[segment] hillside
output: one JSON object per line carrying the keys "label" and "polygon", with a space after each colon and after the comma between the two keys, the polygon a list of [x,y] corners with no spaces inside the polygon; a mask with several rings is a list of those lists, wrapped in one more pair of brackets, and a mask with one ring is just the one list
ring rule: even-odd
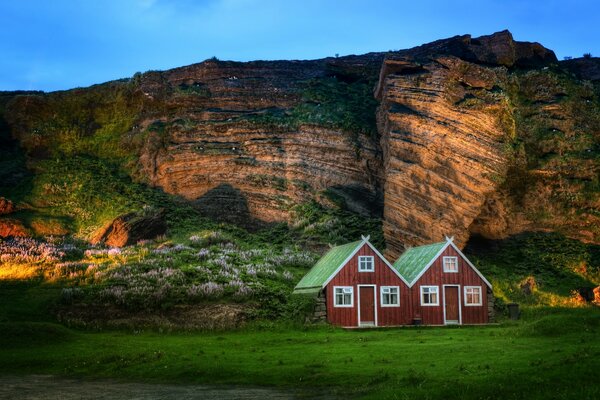
{"label": "hillside", "polygon": [[[213,59],[173,70],[138,73],[131,78],[60,92],[0,92],[0,197],[6,198],[0,210],[0,237],[36,237],[40,242],[3,241],[4,251],[18,254],[2,260],[5,278],[17,276],[62,280],[74,289],[62,293],[65,303],[97,301],[146,309],[200,302],[219,303],[224,297],[238,304],[253,303],[271,315],[293,313],[285,299],[294,283],[329,243],[340,243],[368,233],[394,259],[403,249],[453,235],[499,283],[496,295],[506,301],[520,299],[519,286],[533,275],[542,291],[531,303],[570,303],[572,290],[599,285],[600,255],[600,61],[592,57],[558,62],[553,52],[539,44],[515,41],[508,31],[482,37],[458,36],[406,50],[305,61],[257,61],[245,63]],[[106,240],[118,216],[126,216],[143,227],[150,219],[163,221],[160,239],[116,250],[86,244]],[[40,251],[33,255],[20,248],[28,245]],[[546,246],[555,257],[548,260]]]}

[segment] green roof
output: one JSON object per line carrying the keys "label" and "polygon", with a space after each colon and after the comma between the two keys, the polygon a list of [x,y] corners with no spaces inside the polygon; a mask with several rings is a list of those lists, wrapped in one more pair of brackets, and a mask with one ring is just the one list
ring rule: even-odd
{"label": "green roof", "polygon": [[293,293],[311,293],[318,292],[329,278],[363,241],[357,241],[350,243],[334,247],[329,250],[311,269],[300,281],[296,286]]}
{"label": "green roof", "polygon": [[393,265],[393,266],[405,279],[409,284],[412,284],[414,279],[426,268],[435,256],[448,242],[440,242],[427,245],[410,248],[404,252],[401,256]]}

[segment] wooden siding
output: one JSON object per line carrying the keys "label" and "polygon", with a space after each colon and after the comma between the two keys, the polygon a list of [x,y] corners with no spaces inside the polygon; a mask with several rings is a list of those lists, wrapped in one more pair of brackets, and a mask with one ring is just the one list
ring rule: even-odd
{"label": "wooden siding", "polygon": [[[326,288],[327,314],[328,321],[333,324],[348,327],[358,326],[358,302],[359,291],[357,285],[362,284],[376,284],[375,296],[378,326],[386,326],[403,325],[412,323],[412,313],[410,309],[410,295],[409,288],[396,274],[368,245],[364,244],[329,283]],[[334,286],[352,286],[354,290],[354,298],[353,307],[334,307]],[[400,293],[400,307],[381,307],[380,286],[398,286]],[[374,256],[375,266],[375,272],[358,272],[358,256]]]}
{"label": "wooden siding", "polygon": [[[440,256],[436,259],[432,265],[418,280],[411,288],[411,302],[415,313],[420,314],[423,324],[444,324],[444,294],[443,285],[460,285],[459,290],[460,307],[462,324],[479,324],[488,322],[487,295],[486,296],[487,285],[459,254],[449,245]],[[420,299],[420,286],[439,286],[439,306],[422,306]],[[464,301],[464,286],[481,286],[482,306],[465,306]],[[443,256],[458,256],[458,273],[451,273],[443,272]]]}

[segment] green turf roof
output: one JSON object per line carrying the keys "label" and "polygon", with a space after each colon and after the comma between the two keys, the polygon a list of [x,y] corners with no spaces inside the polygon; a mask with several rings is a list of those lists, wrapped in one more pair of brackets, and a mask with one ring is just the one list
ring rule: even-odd
{"label": "green turf roof", "polygon": [[324,284],[327,280],[354,251],[364,241],[358,241],[334,247],[329,250],[311,269],[300,281],[296,286],[293,293],[308,293],[317,292]]}
{"label": "green turf roof", "polygon": [[427,245],[410,248],[404,252],[401,256],[393,265],[393,266],[405,279],[409,284],[412,284],[414,279],[421,273],[438,253],[448,242],[440,242]]}

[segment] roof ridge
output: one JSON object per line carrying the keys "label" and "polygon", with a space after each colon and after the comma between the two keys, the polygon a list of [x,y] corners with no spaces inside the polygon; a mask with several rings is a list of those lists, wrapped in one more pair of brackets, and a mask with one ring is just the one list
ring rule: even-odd
{"label": "roof ridge", "polygon": [[365,239],[355,241],[343,244],[333,247],[323,254],[320,258],[298,283],[293,290],[296,291],[306,288],[312,288],[321,286],[348,257],[351,254],[356,251],[358,247],[365,242]]}
{"label": "roof ridge", "polygon": [[403,276],[405,280],[412,283],[415,277],[416,277],[426,268],[441,249],[448,245],[449,241],[442,241],[419,246],[408,249],[393,263],[393,267],[397,270],[399,274]]}

